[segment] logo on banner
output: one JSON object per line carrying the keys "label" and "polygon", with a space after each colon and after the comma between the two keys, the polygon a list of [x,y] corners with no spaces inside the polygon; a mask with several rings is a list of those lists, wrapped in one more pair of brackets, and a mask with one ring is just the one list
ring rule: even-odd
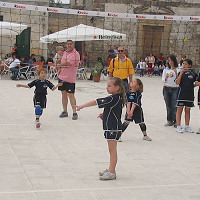
{"label": "logo on banner", "polygon": [[6,3],[3,3],[3,6],[6,6]]}
{"label": "logo on banner", "polygon": [[118,15],[113,13],[108,13],[108,16],[113,17],[118,17]]}
{"label": "logo on banner", "polygon": [[144,16],[136,15],[136,18],[141,19],[146,19],[146,16]]}
{"label": "logo on banner", "polygon": [[190,17],[190,20],[199,20],[200,18],[194,17]]}
{"label": "logo on banner", "polygon": [[69,12],[69,10],[66,10],[67,15]]}
{"label": "logo on banner", "polygon": [[52,12],[58,12],[58,9],[51,8],[47,8],[47,11]]}
{"label": "logo on banner", "polygon": [[97,39],[97,36],[94,36],[94,39]]}
{"label": "logo on banner", "polygon": [[15,4],[14,7],[17,8],[22,9],[26,9],[26,7],[24,6]]}
{"label": "logo on banner", "polygon": [[106,35],[102,36],[104,35],[99,35],[99,40],[114,40],[112,39],[117,40],[121,40],[122,38],[122,36],[112,35]]}
{"label": "logo on banner", "polygon": [[35,10],[38,10],[38,7],[35,7]]}
{"label": "logo on banner", "polygon": [[164,19],[169,20],[173,20],[174,18],[175,17],[168,16],[164,16]]}
{"label": "logo on banner", "polygon": [[88,12],[82,11],[78,11],[78,14],[84,15],[88,15]]}

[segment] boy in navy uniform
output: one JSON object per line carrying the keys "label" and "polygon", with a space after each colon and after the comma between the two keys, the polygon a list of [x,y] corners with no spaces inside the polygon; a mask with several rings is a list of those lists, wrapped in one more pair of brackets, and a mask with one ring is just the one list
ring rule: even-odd
{"label": "boy in navy uniform", "polygon": [[55,86],[49,81],[45,79],[47,74],[46,70],[42,69],[38,72],[39,79],[37,79],[26,85],[19,84],[15,85],[18,87],[31,88],[34,86],[36,87],[34,92],[35,94],[33,98],[34,105],[35,109],[36,121],[36,128],[40,128],[41,123],[40,125],[39,119],[43,112],[43,109],[46,108],[46,104],[47,100],[46,96],[47,94],[47,90],[48,86],[53,92],[57,87],[62,85],[62,83],[60,83]]}

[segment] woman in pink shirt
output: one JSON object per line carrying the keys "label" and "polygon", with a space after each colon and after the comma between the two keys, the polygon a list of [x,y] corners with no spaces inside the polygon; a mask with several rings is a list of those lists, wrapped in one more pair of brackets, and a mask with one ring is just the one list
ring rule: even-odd
{"label": "woman in pink shirt", "polygon": [[73,111],[73,115],[72,119],[75,120],[79,119],[78,118],[78,116],[76,112],[76,101],[74,93],[75,93],[75,85],[77,73],[77,71],[80,61],[80,54],[75,50],[73,41],[72,40],[68,40],[66,44],[66,46],[67,50],[64,52],[61,60],[61,64],[56,65],[60,67],[58,74],[60,74],[58,76],[59,82],[61,82],[64,84],[58,88],[61,91],[62,95],[62,99],[63,111],[60,115],[59,117],[63,118],[64,117],[68,117],[67,107],[68,103],[68,98],[69,98]]}

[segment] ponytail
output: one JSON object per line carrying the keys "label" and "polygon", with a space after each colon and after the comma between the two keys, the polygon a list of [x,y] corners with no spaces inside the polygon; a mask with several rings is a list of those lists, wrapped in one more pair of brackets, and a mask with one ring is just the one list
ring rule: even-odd
{"label": "ponytail", "polygon": [[122,80],[120,78],[116,77],[111,77],[110,80],[113,80],[115,86],[119,86],[119,93],[121,94],[122,98],[122,107],[126,106],[125,105],[125,98],[126,100],[125,96],[126,94],[125,93],[125,89],[122,83]]}

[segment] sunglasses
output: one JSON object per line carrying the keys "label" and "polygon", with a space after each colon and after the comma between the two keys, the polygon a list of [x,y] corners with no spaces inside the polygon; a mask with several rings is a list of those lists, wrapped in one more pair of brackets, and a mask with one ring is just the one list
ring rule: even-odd
{"label": "sunglasses", "polygon": [[118,52],[124,52],[124,50],[118,50]]}

